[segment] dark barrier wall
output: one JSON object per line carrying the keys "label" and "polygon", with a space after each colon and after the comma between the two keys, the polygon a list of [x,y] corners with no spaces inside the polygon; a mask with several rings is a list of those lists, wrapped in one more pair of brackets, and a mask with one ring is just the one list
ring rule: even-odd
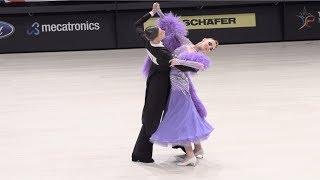
{"label": "dark barrier wall", "polygon": [[[87,12],[85,13],[74,13],[70,14],[66,13],[52,14],[35,14],[31,16],[27,15],[18,15],[2,16],[0,19],[0,28],[2,28],[0,34],[0,52],[23,52],[46,51],[75,50],[98,49],[103,49],[116,48],[116,44],[114,22],[114,14],[109,12]],[[12,34],[9,33],[13,30]]]}
{"label": "dark barrier wall", "polygon": [[284,39],[287,40],[301,40],[320,39],[320,2],[309,2],[307,3],[295,3],[285,4],[284,13],[284,32],[285,36]]}
{"label": "dark barrier wall", "polygon": [[[17,52],[29,52],[75,50],[111,49],[120,48],[131,48],[142,47],[142,43],[135,33],[133,25],[135,21],[150,10],[152,2],[92,2],[88,1],[84,2],[70,2],[25,4],[19,4],[19,6],[0,6],[0,53]],[[164,12],[172,11],[182,17],[187,24],[189,29],[189,38],[194,42],[200,41],[203,37],[213,37],[223,44],[230,43],[267,42],[289,40],[301,40],[320,39],[320,18],[319,16],[320,2],[301,2],[289,3],[281,2],[277,3],[267,2],[215,2],[197,1],[189,2],[160,2]]]}
{"label": "dark barrier wall", "polygon": [[144,11],[134,12],[119,12],[117,16],[116,28],[117,30],[118,47],[121,48],[125,48],[142,47],[143,45],[142,41],[139,39],[134,29],[134,22],[144,15],[144,14],[149,11],[143,10]]}
{"label": "dark barrier wall", "polygon": [[[205,37],[212,37],[223,43],[236,43],[255,42],[278,41],[282,40],[282,23],[280,18],[281,14],[281,6],[272,5],[268,6],[232,7],[228,8],[224,7],[205,9],[176,9],[171,10],[176,14],[183,17],[188,16],[193,16],[185,21],[192,29],[189,30],[189,38],[194,42],[200,41]],[[119,12],[117,20],[117,36],[119,48],[138,47],[142,47],[143,44],[139,41],[133,29],[133,25],[135,21],[149,11],[147,10],[143,11],[135,12]],[[255,26],[243,24],[240,20],[246,20],[249,18],[253,19]],[[229,23],[232,25],[237,24],[241,27],[225,27],[222,25],[228,25]],[[169,12],[169,9],[164,9],[163,12]],[[206,15],[216,15],[210,17]],[[231,21],[234,17],[235,22]]]}

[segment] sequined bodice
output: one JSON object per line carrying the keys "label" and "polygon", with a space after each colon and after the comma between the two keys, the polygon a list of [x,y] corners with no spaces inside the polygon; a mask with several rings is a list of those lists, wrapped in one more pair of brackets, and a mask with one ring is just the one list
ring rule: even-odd
{"label": "sequined bodice", "polygon": [[171,88],[172,91],[180,91],[186,95],[190,95],[189,90],[189,80],[186,73],[181,71],[176,68],[172,68],[171,73],[170,71]]}

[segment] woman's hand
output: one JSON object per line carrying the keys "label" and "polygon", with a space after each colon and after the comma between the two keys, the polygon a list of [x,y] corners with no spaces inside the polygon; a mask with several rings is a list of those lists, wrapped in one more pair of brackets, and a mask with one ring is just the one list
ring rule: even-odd
{"label": "woman's hand", "polygon": [[153,13],[157,13],[160,9],[160,7],[159,3],[155,2],[154,4],[153,2],[152,11]]}
{"label": "woman's hand", "polygon": [[173,58],[173,59],[169,61],[170,65],[170,67],[177,66],[175,65],[180,65],[179,60],[180,59]]}
{"label": "woman's hand", "polygon": [[161,10],[160,5],[161,4],[157,3],[157,11],[160,11]]}

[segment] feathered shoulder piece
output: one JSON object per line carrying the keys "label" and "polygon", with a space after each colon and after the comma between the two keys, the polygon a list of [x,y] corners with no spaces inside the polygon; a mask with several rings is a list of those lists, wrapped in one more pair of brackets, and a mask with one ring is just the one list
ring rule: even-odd
{"label": "feathered shoulder piece", "polygon": [[165,46],[165,47],[169,49],[169,51],[173,52],[174,50],[182,45],[180,41],[179,42],[179,37],[183,37],[187,36],[188,32],[185,23],[178,17],[171,12],[169,13],[165,13],[164,16],[163,16],[157,20],[157,25],[166,32],[166,36],[163,42]]}
{"label": "feathered shoulder piece", "polygon": [[158,26],[162,29],[165,30],[167,36],[168,35],[172,35],[187,36],[188,32],[185,24],[179,17],[175,15],[171,12],[169,13],[165,13],[163,17],[159,18],[157,22]]}

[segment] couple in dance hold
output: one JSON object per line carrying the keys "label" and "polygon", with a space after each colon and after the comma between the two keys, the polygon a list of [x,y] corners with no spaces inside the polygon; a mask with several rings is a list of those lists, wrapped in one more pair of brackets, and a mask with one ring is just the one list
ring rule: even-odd
{"label": "couple in dance hold", "polygon": [[[142,115],[142,126],[132,154],[132,161],[136,162],[151,163],[155,162],[152,158],[153,144],[157,144],[165,146],[173,146],[173,148],[181,148],[186,154],[185,158],[176,164],[180,166],[196,165],[198,158],[203,158],[204,152],[201,145],[201,141],[207,139],[214,128],[205,119],[207,114],[206,109],[198,97],[194,86],[191,80],[191,75],[207,69],[210,65],[210,59],[206,54],[212,51],[218,46],[218,42],[211,38],[205,38],[200,42],[194,44],[186,37],[188,32],[184,23],[176,16],[171,13],[163,14],[158,3],[154,3],[151,11],[138,20],[135,24],[136,31],[144,43],[148,55],[143,67],[143,73],[147,78],[145,98],[145,102]],[[157,13],[160,17],[157,22],[157,26],[148,27],[144,30],[143,24]]]}

